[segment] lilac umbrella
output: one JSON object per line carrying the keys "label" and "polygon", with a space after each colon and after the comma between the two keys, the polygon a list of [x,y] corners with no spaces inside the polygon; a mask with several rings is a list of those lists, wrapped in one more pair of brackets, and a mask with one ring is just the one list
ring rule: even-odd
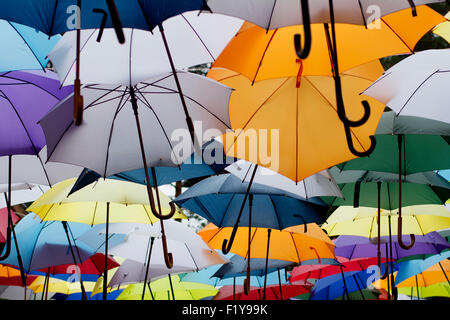
{"label": "lilac umbrella", "polygon": [[[435,255],[446,249],[450,248],[450,244],[440,235],[436,232],[432,232],[421,236],[416,236],[416,245],[412,248],[408,250],[403,249],[399,244],[396,237],[393,237],[392,242],[392,258],[389,253],[389,258],[395,260],[411,256],[428,254]],[[338,256],[350,259],[376,257],[377,255],[377,243],[371,239],[359,236],[353,236],[341,235],[335,241],[335,255]],[[387,246],[389,241],[389,236],[383,236],[381,239],[381,243]],[[385,250],[381,250],[381,257],[386,258]],[[405,235],[405,240],[409,236]]]}
{"label": "lilac umbrella", "polygon": [[[27,155],[36,156],[39,160],[45,173],[44,162],[47,159],[41,159],[39,153],[45,145],[45,136],[38,122],[55,105],[73,91],[73,87],[67,87],[61,88],[57,75],[50,71],[39,70],[35,71],[16,71],[0,73],[0,156],[8,156],[8,177],[7,182],[3,181],[2,183],[8,183],[8,194],[7,198],[8,216],[7,241],[5,253],[0,260],[6,259],[9,255],[11,247],[11,231],[14,235],[15,242],[16,238],[11,218],[11,184],[18,182],[12,180],[12,164],[14,155]],[[23,269],[19,251],[17,251],[20,268],[24,279]]]}

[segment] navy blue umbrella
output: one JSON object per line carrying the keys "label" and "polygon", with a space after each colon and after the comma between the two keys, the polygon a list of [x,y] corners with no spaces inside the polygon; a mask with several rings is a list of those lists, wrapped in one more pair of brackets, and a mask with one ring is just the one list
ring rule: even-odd
{"label": "navy blue umbrella", "polygon": [[[178,167],[155,167],[158,185],[165,185],[173,182],[208,176],[219,174],[229,165],[235,162],[236,159],[225,155],[222,143],[215,140],[211,140],[202,146],[202,157],[194,153]],[[138,169],[112,175],[106,178],[113,179],[117,179],[146,185],[146,180],[145,169]],[[80,175],[74,185],[69,195],[98,180],[102,176],[93,170],[85,169]],[[149,174],[151,186],[155,186],[153,177]]]}

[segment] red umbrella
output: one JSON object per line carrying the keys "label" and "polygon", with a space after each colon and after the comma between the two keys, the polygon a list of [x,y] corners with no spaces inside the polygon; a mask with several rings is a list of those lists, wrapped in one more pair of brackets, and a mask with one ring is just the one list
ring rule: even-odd
{"label": "red umbrella", "polygon": [[[79,273],[84,274],[99,275],[104,272],[105,264],[105,255],[102,253],[97,253],[91,257],[80,264],[77,265]],[[54,266],[49,268],[44,268],[37,271],[53,274],[61,274],[76,273],[77,271],[72,264],[67,264],[63,265]],[[108,270],[117,267],[121,265],[112,258],[108,256],[107,266]]]}
{"label": "red umbrella", "polygon": [[[8,210],[7,208],[3,208],[1,209],[0,210],[0,243],[5,243],[6,241],[7,230],[8,222]],[[21,219],[13,212],[11,212],[11,217],[14,225]]]}
{"label": "red umbrella", "polygon": [[[23,288],[23,282],[21,276],[21,274],[19,270],[10,266],[4,265],[0,265],[0,286],[22,286]],[[28,275],[26,280],[26,284],[27,286],[31,284],[36,278],[37,276],[32,275]]]}
{"label": "red umbrella", "polygon": [[[310,279],[321,279],[325,277],[340,273],[342,272],[359,271],[365,270],[371,266],[377,266],[377,258],[361,258],[350,260],[341,257],[337,257],[337,260],[341,263],[342,267],[338,265],[308,265],[298,266],[293,269],[291,273],[291,277],[289,279],[290,283],[295,283],[300,280],[300,281]],[[387,262],[385,258],[381,259],[381,263]]]}
{"label": "red umbrella", "polygon": [[[270,285],[266,287],[266,300],[285,300],[302,294],[309,293],[313,286],[312,284],[305,282],[300,282],[293,285],[282,285],[281,287],[278,285]],[[244,286],[235,286],[235,291],[233,294],[233,286],[224,286],[220,288],[219,293],[215,296],[213,300],[263,300],[263,288],[251,286],[249,294],[247,296],[244,292]],[[281,296],[280,293],[280,287],[281,289]]]}

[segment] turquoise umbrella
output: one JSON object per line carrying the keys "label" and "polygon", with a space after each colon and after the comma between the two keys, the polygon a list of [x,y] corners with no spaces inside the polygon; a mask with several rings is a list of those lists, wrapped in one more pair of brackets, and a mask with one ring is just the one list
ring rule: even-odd
{"label": "turquoise umbrella", "polygon": [[0,20],[0,37],[2,44],[0,47],[0,72],[23,70],[45,69],[47,65],[48,61],[47,55],[62,36],[58,35],[50,37],[30,27],[16,23],[4,20]]}

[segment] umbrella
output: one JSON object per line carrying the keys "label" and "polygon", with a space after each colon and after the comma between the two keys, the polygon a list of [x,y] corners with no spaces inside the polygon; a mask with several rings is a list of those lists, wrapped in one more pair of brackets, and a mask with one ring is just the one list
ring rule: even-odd
{"label": "umbrella", "polygon": [[[393,241],[393,251],[389,258],[394,260],[397,260],[409,256],[429,254],[438,254],[445,250],[450,248],[450,244],[436,232],[432,232],[424,235],[416,237],[416,245],[408,251],[404,249],[395,241]],[[377,244],[367,238],[356,236],[340,235],[334,242],[335,246],[335,255],[350,259],[368,257],[375,257],[377,254]],[[381,237],[381,242],[387,244],[389,240],[387,236]],[[385,258],[388,258],[382,251],[381,256]]]}
{"label": "umbrella", "polygon": [[[82,292],[83,288],[81,286],[79,282],[68,282],[63,280],[50,277],[38,276],[28,287],[35,293],[43,292],[41,293],[47,297],[48,292],[54,293],[58,293],[69,294]],[[95,282],[84,282],[83,287],[84,285],[84,290],[92,291],[95,284]]]}
{"label": "umbrella", "polygon": [[[233,163],[235,159],[224,155],[223,145],[218,140],[212,140],[202,145],[202,155],[200,156],[195,152],[178,167],[155,167],[155,171],[157,178],[157,183],[161,186],[172,182],[213,175],[221,173],[225,167]],[[144,169],[136,169],[111,175],[107,178],[134,182],[147,185]],[[99,179],[102,176],[93,170],[85,169],[80,175],[72,190],[74,192]],[[155,186],[152,176],[150,176],[150,185]]]}
{"label": "umbrella", "polygon": [[445,39],[448,42],[450,42],[450,22],[448,21],[449,19],[450,21],[450,10],[444,17],[448,20],[446,21],[438,25],[433,29],[433,33],[438,35]]}
{"label": "umbrella", "polygon": [[397,262],[398,266],[398,272],[395,281],[396,285],[407,279],[412,277],[424,271],[450,257],[450,251],[446,250],[439,254],[433,255],[424,255],[425,257],[421,259],[414,256],[410,258],[403,259],[399,262]]}
{"label": "umbrella", "polygon": [[[12,193],[11,200],[11,206],[31,202],[35,200],[45,192],[50,187],[42,185],[36,185],[25,183],[15,183],[17,184],[12,184],[11,189]],[[6,193],[8,189],[8,184],[0,184],[0,193]],[[7,206],[7,199],[0,197],[0,207],[3,207]]]}
{"label": "umbrella", "polygon": [[[126,39],[124,44],[117,43],[114,29],[105,29],[101,36],[101,42],[97,42],[100,29],[81,30],[80,79],[83,84],[91,84],[134,85],[153,76],[166,73],[172,71],[165,48],[162,34],[159,30],[155,30],[151,33],[145,30],[126,28],[124,34]],[[177,70],[186,69],[192,66],[213,62],[242,25],[242,20],[217,14],[212,14],[205,12],[192,11],[183,13],[164,21],[164,30],[169,48],[170,47],[174,65]],[[48,55],[58,73],[62,84],[69,84],[75,81],[76,39],[76,31],[65,32],[62,38]]]}
{"label": "umbrella", "polygon": [[[425,50],[412,55],[385,71],[386,72],[362,93],[372,97],[385,104],[398,115],[405,115],[422,117],[444,122],[450,123],[450,118],[447,114],[446,109],[450,100],[444,89],[449,80],[449,75],[450,65],[448,62],[450,55],[450,49],[442,49],[440,50]],[[426,103],[430,105],[425,112],[422,107]]]}
{"label": "umbrella", "polygon": [[[20,270],[17,269],[10,266],[2,265],[0,265],[0,286],[16,286],[20,287],[21,285],[23,288],[23,284]],[[35,280],[37,276],[28,274],[27,277],[26,282],[26,286],[28,286]]]}
{"label": "umbrella", "polygon": [[378,273],[368,269],[369,270],[342,272],[341,273],[328,276],[318,280],[314,285],[309,298],[311,300],[334,300],[341,297],[344,299],[344,295],[349,301],[350,297],[349,294],[353,292],[359,292],[362,300],[366,300],[363,290],[369,287],[373,282],[379,278]]}
{"label": "umbrella", "polygon": [[[329,259],[334,259],[334,248],[330,240],[316,224],[308,224],[308,228],[297,226],[288,228],[283,231],[266,228],[258,228],[238,227],[234,234],[234,244],[229,251],[246,258],[266,258],[265,274],[267,274],[268,266],[268,259],[283,260],[298,263],[313,263],[325,261]],[[221,249],[225,244],[224,239],[229,239],[231,233],[233,232],[230,227],[218,228],[211,223],[197,233],[214,249]],[[249,290],[250,266],[248,263],[247,272],[247,278],[244,284]],[[243,245],[247,237],[249,240],[247,246]]]}
{"label": "umbrella", "polygon": [[[109,284],[111,286],[116,284],[138,282],[144,281],[146,284],[148,279],[182,272],[197,271],[212,265],[227,263],[228,261],[210,248],[192,229],[181,223],[172,220],[168,220],[165,225],[170,235],[167,240],[174,253],[173,268],[168,268],[163,262],[164,256],[158,253],[163,245],[162,239],[160,238],[162,230],[160,222],[156,223],[150,228],[144,225],[131,225],[131,228],[125,224],[120,224],[113,226],[110,232],[118,234],[126,234],[126,241],[123,242],[110,248],[110,253],[116,256],[128,259],[133,261],[125,260],[120,267],[115,273]],[[100,229],[95,232],[102,233],[105,231]],[[141,294],[144,298],[145,291]]]}
{"label": "umbrella", "polygon": [[[294,25],[324,23],[329,21],[330,10],[328,1],[324,0],[308,1],[270,0],[262,2],[257,0],[208,0],[208,7],[214,12],[235,16],[252,22],[267,30],[279,28]],[[428,3],[441,2],[441,0],[422,0],[411,2],[388,2],[373,0],[356,2],[352,1],[344,2],[336,1],[335,16],[336,23],[340,23],[362,25],[366,25],[371,22],[373,10],[371,6],[376,5],[378,10],[376,18],[380,18],[387,14],[411,7],[416,12],[422,8],[415,7]],[[308,8],[306,11],[302,11],[305,2]]]}
{"label": "umbrella", "polygon": [[[226,154],[237,158],[244,159],[279,173],[297,182],[332,166],[355,157],[347,148],[337,147],[347,145],[346,136],[342,129],[342,124],[337,113],[333,88],[333,78],[329,76],[315,76],[305,75],[297,64],[295,76],[285,76],[252,83],[246,76],[227,69],[214,68],[208,73],[209,77],[235,89],[230,100],[230,115],[231,127],[236,131],[228,133],[222,138]],[[358,88],[364,88],[382,73],[380,62],[376,61],[341,74],[344,85],[343,93],[348,106],[348,113],[352,118],[360,114]],[[372,116],[365,125],[351,129],[358,142],[358,148],[369,149],[370,142],[366,135],[374,133],[385,106],[370,98],[373,107]],[[247,145],[246,139],[256,139],[254,145]]]}
{"label": "umbrella", "polygon": [[[343,197],[342,192],[336,184],[330,174],[325,170],[306,178],[298,183],[276,172],[266,168],[258,166],[254,179],[255,183],[266,185],[292,193],[306,199],[318,196],[333,195],[337,197]],[[243,160],[238,160],[238,161],[225,168],[225,170],[240,178],[243,181],[249,182],[250,178],[250,172],[253,171],[256,164]]]}
{"label": "umbrella", "polygon": [[2,36],[2,45],[0,53],[0,72],[18,70],[23,70],[42,69],[45,71],[48,61],[47,55],[55,44],[61,38],[58,34],[50,38],[41,32],[37,32],[32,28],[16,23],[3,20],[0,20],[0,28]]}
{"label": "umbrella", "polygon": [[144,285],[148,285],[149,292],[145,294],[144,300],[200,300],[207,297],[214,296],[217,294],[218,290],[212,286],[205,284],[181,281],[178,276],[170,276],[153,281],[148,284],[137,284],[129,285],[117,298],[117,300],[141,300]]}
{"label": "umbrella", "polygon": [[[8,208],[3,208],[1,209],[0,210],[0,243],[5,243],[7,239],[8,216]],[[21,219],[13,212],[11,212],[11,217],[13,225],[17,225],[15,224]]]}
{"label": "umbrella", "polygon": [[[167,74],[130,87],[102,85],[88,85],[83,87],[85,115],[85,125],[81,127],[74,126],[70,110],[72,96],[58,105],[40,121],[44,131],[49,149],[49,161],[76,163],[100,173],[105,177],[115,173],[144,167],[147,184],[147,191],[152,213],[161,219],[169,219],[175,212],[175,205],[171,204],[171,212],[165,216],[157,210],[149,182],[148,167],[163,166],[178,166],[191,154],[192,150],[179,156],[187,140],[185,134],[189,131],[182,116],[176,112],[180,106],[177,98],[173,74]],[[188,104],[195,120],[201,121],[202,128],[196,130],[197,135],[201,135],[199,131],[214,128],[217,136],[228,127],[228,101],[231,89],[198,75],[183,72],[178,75],[185,89],[184,93],[189,100]],[[164,245],[165,256],[169,267],[171,260],[169,253]],[[153,180],[157,181],[156,172],[152,169]],[[137,132],[128,128],[136,124]],[[86,150],[96,150],[92,152],[86,158]],[[203,136],[201,140],[211,140]],[[144,140],[144,136],[153,138]],[[174,139],[180,142],[175,145]],[[166,234],[163,229],[163,240]],[[145,124],[141,129],[141,121]]]}
{"label": "umbrella", "polygon": [[[151,223],[158,219],[152,215],[148,205],[146,188],[141,185],[129,182],[108,179],[100,180],[88,188],[85,188],[69,196],[67,196],[72,189],[76,179],[70,179],[57,184],[33,203],[27,210],[35,212],[44,220],[73,221],[91,225],[106,223],[108,229],[109,222],[136,222]],[[158,192],[158,197],[162,206],[165,211],[169,211],[169,199]],[[106,232],[105,241],[105,260],[108,255],[108,232]],[[107,274],[107,262],[105,261],[105,274]],[[96,214],[99,212],[103,214]]]}
{"label": "umbrella", "polygon": [[292,297],[296,296],[310,292],[312,285],[307,283],[304,284],[286,285],[281,285],[281,291],[279,285],[269,285],[266,287],[264,293],[261,287],[251,286],[248,294],[245,293],[244,286],[236,286],[234,289],[233,286],[224,286],[219,289],[219,293],[212,300],[286,300]]}
{"label": "umbrella", "polygon": [[398,289],[399,293],[410,296],[412,301],[412,297],[417,297],[418,300],[422,299],[435,298],[435,297],[442,298],[442,297],[449,298],[450,296],[450,286],[446,283],[439,283],[425,287],[418,287],[414,286],[408,287],[403,287]]}

